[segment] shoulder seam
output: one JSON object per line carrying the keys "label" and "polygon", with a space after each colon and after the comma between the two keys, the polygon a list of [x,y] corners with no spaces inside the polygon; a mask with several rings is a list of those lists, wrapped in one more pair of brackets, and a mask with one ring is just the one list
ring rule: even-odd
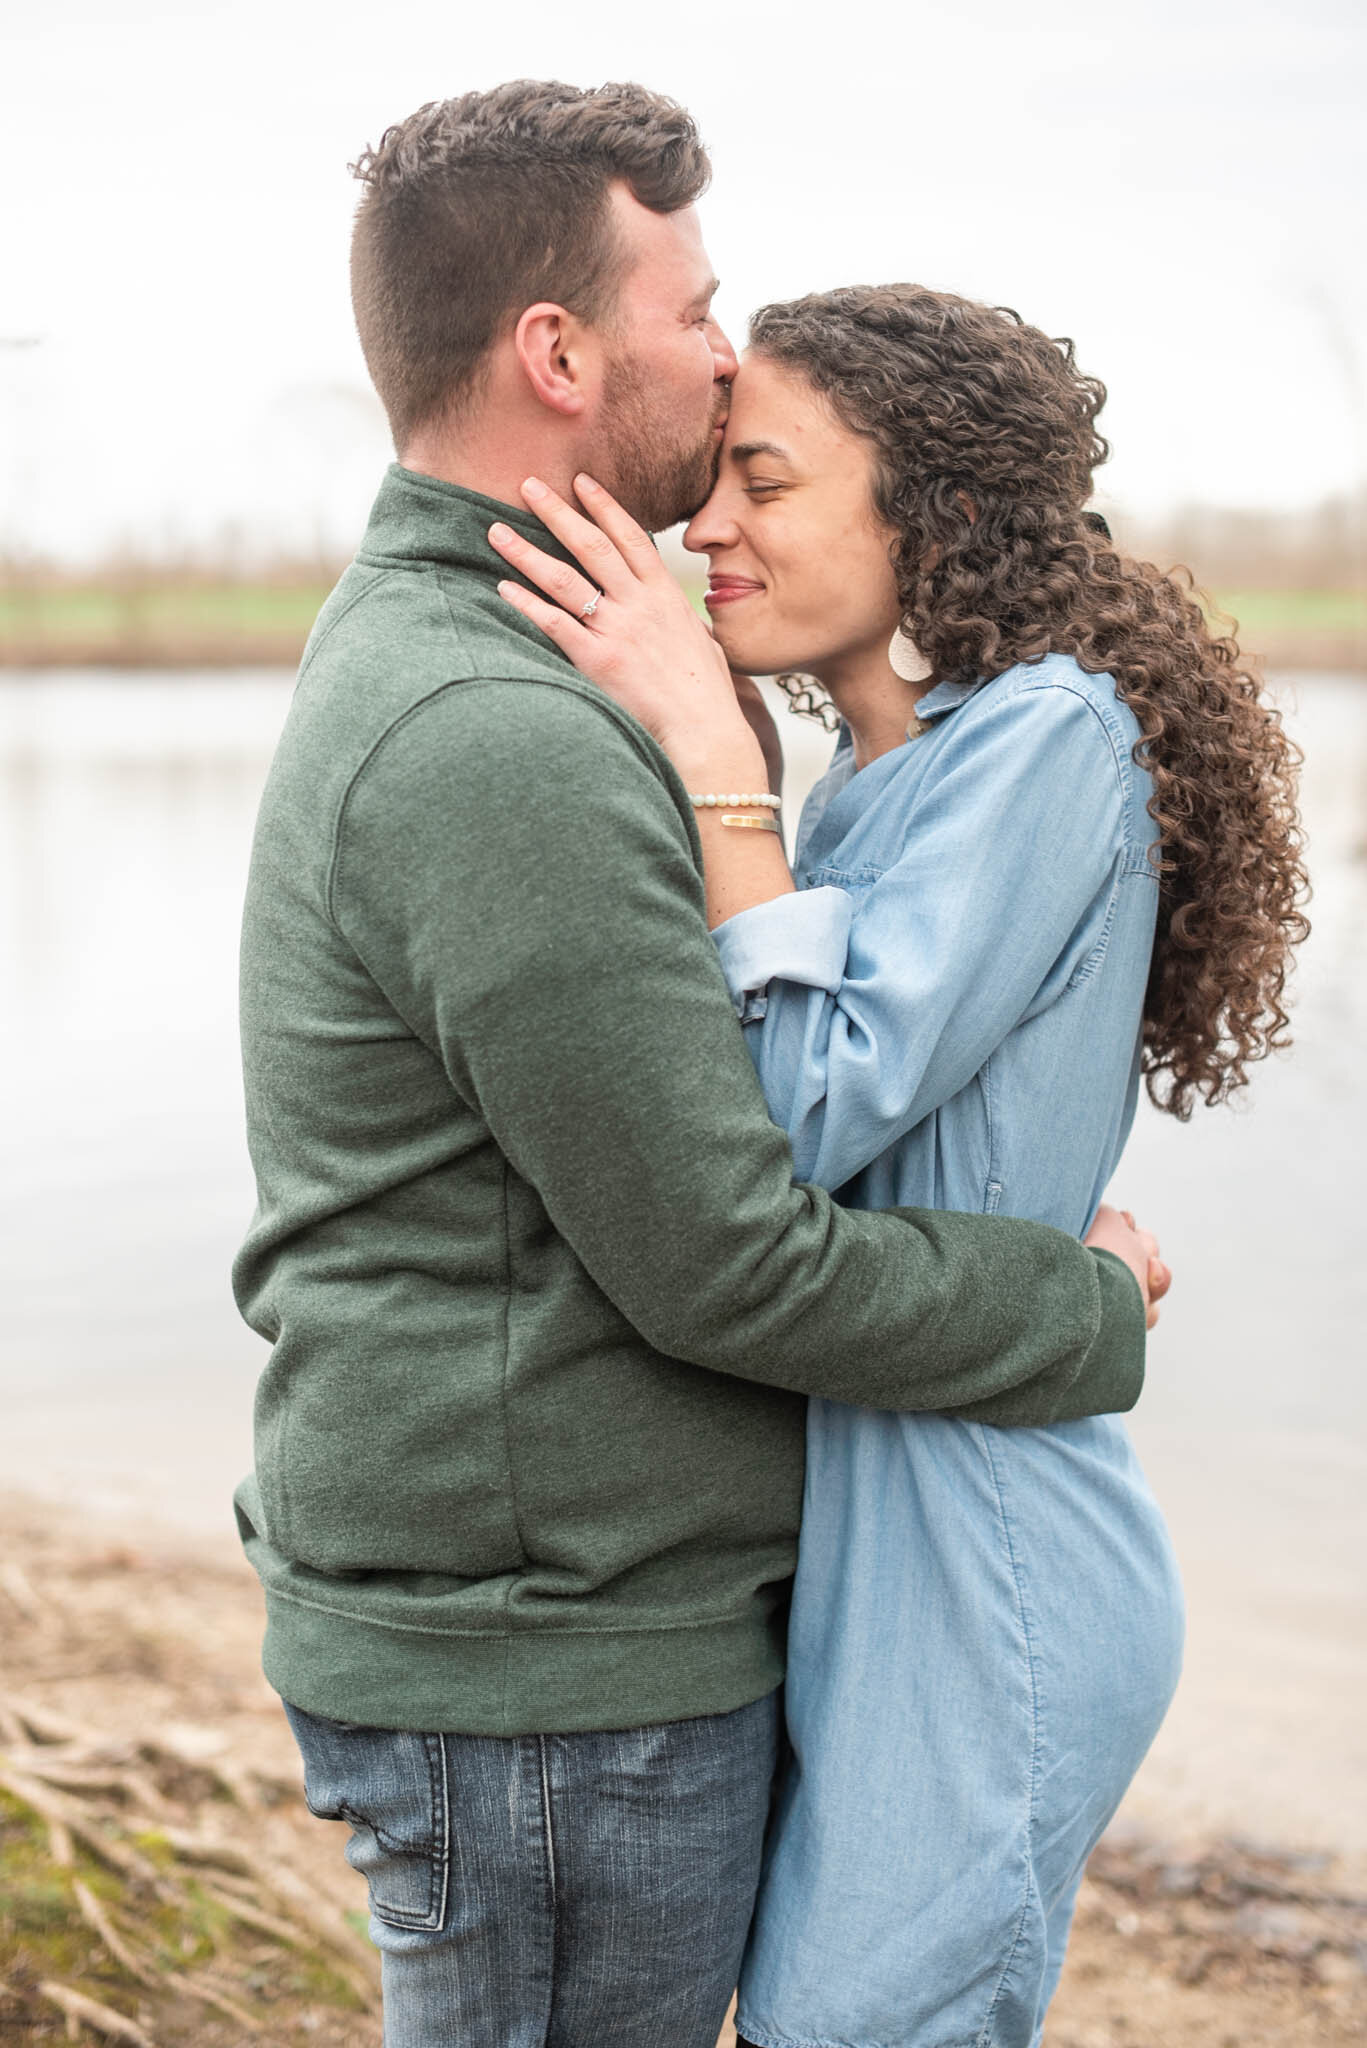
{"label": "shoulder seam", "polygon": [[[297,680],[302,681],[323,647],[331,638],[335,630],[357,605],[374,592],[395,571],[382,569],[378,575],[350,597],[329,622],[327,627],[315,643],[310,645],[300,666]],[[365,561],[358,555],[355,559],[356,563],[366,567],[377,566]]]}
{"label": "shoulder seam", "polygon": [[1122,844],[1128,852],[1140,845],[1132,832],[1129,815],[1130,806],[1135,794],[1132,771],[1134,764],[1131,753],[1103,705],[1098,703],[1094,695],[1067,677],[1034,677],[1020,686],[1020,694],[1054,689],[1066,692],[1088,708],[1106,737],[1115,769],[1122,800]]}

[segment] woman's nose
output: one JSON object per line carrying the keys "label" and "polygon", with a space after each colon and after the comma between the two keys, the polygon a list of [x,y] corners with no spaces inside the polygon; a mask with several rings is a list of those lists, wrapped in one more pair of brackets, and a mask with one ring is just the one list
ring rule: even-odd
{"label": "woman's nose", "polygon": [[722,549],[735,544],[739,536],[735,518],[728,502],[730,495],[720,482],[683,532],[683,545],[687,550],[699,553]]}

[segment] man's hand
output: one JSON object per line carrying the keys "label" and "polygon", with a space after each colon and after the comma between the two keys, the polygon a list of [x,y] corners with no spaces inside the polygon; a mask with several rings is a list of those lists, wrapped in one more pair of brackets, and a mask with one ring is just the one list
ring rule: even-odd
{"label": "man's hand", "polygon": [[1144,1296],[1147,1328],[1152,1329],[1159,1318],[1158,1303],[1170,1288],[1172,1276],[1170,1270],[1159,1254],[1158,1242],[1150,1232],[1139,1229],[1131,1211],[1119,1211],[1103,1203],[1084,1241],[1090,1247],[1111,1252],[1129,1266]]}

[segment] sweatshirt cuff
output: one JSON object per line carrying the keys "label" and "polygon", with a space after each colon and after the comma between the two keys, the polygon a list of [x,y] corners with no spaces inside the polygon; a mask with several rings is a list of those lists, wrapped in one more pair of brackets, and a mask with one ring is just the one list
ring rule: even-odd
{"label": "sweatshirt cuff", "polygon": [[781,979],[835,994],[844,979],[854,906],[852,897],[838,887],[824,886],[777,897],[741,912],[717,926],[713,933],[725,979],[739,1009],[747,996],[763,991],[771,979]]}
{"label": "sweatshirt cuff", "polygon": [[1098,1329],[1072,1391],[1072,1400],[1086,1403],[1069,1409],[1070,1415],[1128,1412],[1135,1406],[1143,1389],[1146,1354],[1146,1311],[1143,1293],[1129,1267],[1120,1258],[1104,1250],[1089,1248],[1096,1263],[1100,1302]]}

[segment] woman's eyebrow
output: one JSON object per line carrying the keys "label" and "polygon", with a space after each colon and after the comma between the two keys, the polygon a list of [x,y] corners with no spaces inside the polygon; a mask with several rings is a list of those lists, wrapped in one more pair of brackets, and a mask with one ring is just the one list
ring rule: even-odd
{"label": "woman's eyebrow", "polygon": [[740,462],[756,456],[767,455],[788,463],[792,461],[789,451],[778,444],[766,441],[753,441],[734,445],[729,452],[733,460]]}

